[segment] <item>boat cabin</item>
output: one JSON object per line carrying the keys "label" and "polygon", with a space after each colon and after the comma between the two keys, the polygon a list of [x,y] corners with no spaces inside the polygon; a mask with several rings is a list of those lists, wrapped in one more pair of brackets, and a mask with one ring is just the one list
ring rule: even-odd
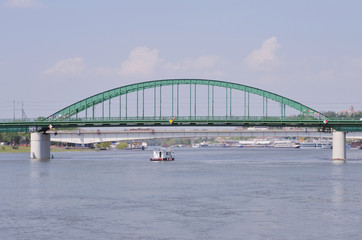
{"label": "boat cabin", "polygon": [[175,160],[173,154],[173,150],[171,149],[166,149],[162,148],[160,149],[154,150],[152,155],[150,159],[150,161],[173,161]]}

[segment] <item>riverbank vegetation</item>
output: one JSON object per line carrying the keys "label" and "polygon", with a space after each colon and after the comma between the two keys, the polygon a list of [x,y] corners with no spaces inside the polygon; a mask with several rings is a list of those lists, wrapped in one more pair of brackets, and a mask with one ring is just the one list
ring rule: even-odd
{"label": "riverbank vegetation", "polygon": [[9,145],[29,145],[30,143],[30,133],[25,133],[3,132],[5,133],[0,133],[0,143],[6,144]]}
{"label": "riverbank vegetation", "polygon": [[123,150],[124,150],[128,148],[128,143],[124,142],[119,142],[121,143],[117,144],[116,149]]}
{"label": "riverbank vegetation", "polygon": [[24,146],[15,147],[7,145],[8,146],[0,146],[0,153],[24,153],[29,152],[30,154],[30,147]]}
{"label": "riverbank vegetation", "polygon": [[[17,146],[4,145],[0,146],[0,153],[30,153],[30,146]],[[51,152],[60,152],[79,151],[90,151],[95,149],[81,148],[64,148],[52,147],[51,150]]]}

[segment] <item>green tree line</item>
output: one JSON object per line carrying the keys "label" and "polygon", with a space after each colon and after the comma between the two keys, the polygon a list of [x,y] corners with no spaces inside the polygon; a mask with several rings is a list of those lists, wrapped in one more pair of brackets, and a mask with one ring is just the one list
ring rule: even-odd
{"label": "green tree line", "polygon": [[10,133],[6,132],[4,133],[0,133],[0,142],[7,142],[7,143],[16,145],[21,144],[29,144],[30,142],[30,133],[16,133],[12,132]]}
{"label": "green tree line", "polygon": [[352,113],[344,112],[337,113],[333,111],[328,111],[324,112],[320,112],[323,114],[327,117],[332,118],[340,117],[347,118],[362,118],[362,111],[358,111],[357,113],[357,111]]}

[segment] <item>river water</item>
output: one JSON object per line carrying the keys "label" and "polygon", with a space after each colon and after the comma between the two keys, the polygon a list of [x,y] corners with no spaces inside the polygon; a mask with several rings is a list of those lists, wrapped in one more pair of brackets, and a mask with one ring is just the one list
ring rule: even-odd
{"label": "river water", "polygon": [[176,149],[176,162],[149,162],[151,151],[114,151],[54,153],[55,158],[48,162],[31,162],[28,154],[0,154],[0,231],[1,239],[219,239],[276,239],[280,240],[307,239],[362,239],[362,150],[348,150],[349,161],[344,164],[333,164],[331,160],[331,150],[275,149],[185,149]]}

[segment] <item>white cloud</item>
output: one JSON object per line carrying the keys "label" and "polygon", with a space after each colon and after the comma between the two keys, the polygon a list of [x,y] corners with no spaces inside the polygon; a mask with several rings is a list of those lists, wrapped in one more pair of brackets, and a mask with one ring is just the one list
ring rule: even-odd
{"label": "white cloud", "polygon": [[35,0],[9,0],[6,2],[6,6],[14,8],[20,8],[35,7],[39,7],[43,5],[39,2]]}
{"label": "white cloud", "polygon": [[95,69],[95,73],[101,76],[105,76],[107,77],[116,75],[121,76],[136,76],[134,77],[140,76],[144,77],[145,76],[151,76],[154,71],[159,65],[163,60],[159,58],[157,49],[150,49],[146,47],[138,47],[130,51],[129,58],[120,64],[120,67],[100,67]]}
{"label": "white cloud", "polygon": [[281,62],[276,54],[277,50],[281,47],[278,43],[276,37],[272,37],[264,41],[259,49],[254,50],[245,60],[245,62],[252,70],[261,71],[268,71],[280,66]]}
{"label": "white cloud", "polygon": [[76,57],[74,58],[70,58],[61,60],[57,62],[54,66],[47,69],[42,72],[45,75],[59,75],[66,76],[64,75],[73,76],[79,76],[85,73],[85,65],[82,57]]}
{"label": "white cloud", "polygon": [[161,61],[159,58],[158,54],[158,50],[156,49],[151,50],[146,47],[138,47],[131,51],[131,52],[129,56],[129,59],[123,62],[122,63],[120,68],[116,69],[117,73],[120,75],[137,75],[148,76],[153,73],[154,70]]}
{"label": "white cloud", "polygon": [[200,70],[204,70],[209,69],[215,67],[220,60],[220,58],[216,56],[209,55],[205,55],[199,57],[195,59],[191,59],[179,62],[180,63],[173,64],[171,63],[165,64],[165,68],[174,71],[181,71]]}
{"label": "white cloud", "polygon": [[223,75],[223,73],[218,66],[222,64],[221,59],[217,56],[209,55],[205,55],[192,59],[184,60],[174,64],[175,63],[166,62],[159,57],[158,49],[150,49],[146,47],[137,47],[130,52],[128,59],[122,62],[119,67],[107,67],[107,66],[95,68],[90,68],[85,65],[83,58],[79,57],[64,59],[59,61],[53,66],[47,69],[42,72],[43,75],[69,76],[96,75],[106,77],[124,76],[127,77],[151,77],[157,75],[170,75],[174,76],[179,75],[194,75],[210,77],[218,77]]}

